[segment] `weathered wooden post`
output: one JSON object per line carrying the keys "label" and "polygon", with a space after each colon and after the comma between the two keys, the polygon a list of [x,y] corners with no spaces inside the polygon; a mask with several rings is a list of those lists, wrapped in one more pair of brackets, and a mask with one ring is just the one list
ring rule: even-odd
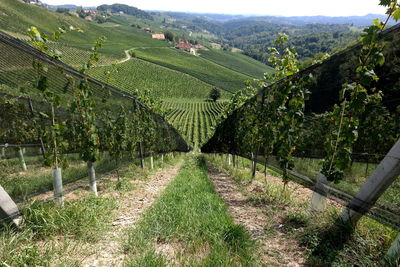
{"label": "weathered wooden post", "polygon": [[94,162],[88,161],[87,164],[89,179],[89,187],[91,192],[96,196],[98,196],[96,180],[95,171],[93,163]]}
{"label": "weathered wooden post", "polygon": [[141,167],[142,169],[145,168],[145,165],[143,153],[142,143],[140,142],[138,142],[138,148],[140,160]]}
{"label": "weathered wooden post", "polygon": [[1,158],[4,159],[6,158],[6,145],[4,145],[3,147],[2,145],[1,152]]}
{"label": "weathered wooden post", "polygon": [[164,161],[164,155],[165,154],[161,153],[161,162],[163,165]]}
{"label": "weathered wooden post", "polygon": [[254,178],[256,174],[256,153],[252,152],[252,164],[251,166],[252,178]]}
{"label": "weathered wooden post", "polygon": [[27,168],[24,158],[24,153],[22,148],[20,147],[18,147],[18,152],[21,165],[24,172],[28,171],[27,170]]}
{"label": "weathered wooden post", "polygon": [[227,159],[229,167],[231,164],[231,154],[227,154]]}
{"label": "weathered wooden post", "polygon": [[344,223],[349,223],[356,225],[359,220],[376,202],[379,198],[396,179],[400,174],[400,138],[383,159],[369,178],[362,186],[357,194],[352,199],[348,205],[343,211],[341,215],[341,218]]}

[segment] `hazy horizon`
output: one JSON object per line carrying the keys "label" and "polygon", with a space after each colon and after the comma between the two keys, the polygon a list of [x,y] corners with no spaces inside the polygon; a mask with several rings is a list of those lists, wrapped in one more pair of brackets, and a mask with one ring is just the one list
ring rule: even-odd
{"label": "hazy horizon", "polygon": [[[328,16],[332,17],[351,16],[364,16],[370,14],[385,14],[385,8],[379,6],[379,0],[353,0],[349,1],[345,0],[328,1],[312,0],[296,1],[298,0],[287,0],[284,5],[274,2],[265,1],[260,3],[256,0],[248,0],[245,4],[235,3],[225,0],[216,1],[210,0],[203,0],[201,5],[187,5],[185,1],[177,0],[162,1],[156,0],[86,0],[84,7],[97,6],[104,4],[112,4],[116,3],[125,4],[136,7],[143,10],[171,12],[201,13],[231,15],[276,16],[290,17],[297,16]],[[43,0],[44,3],[51,5],[74,5],[81,6],[83,1],[75,0]]]}

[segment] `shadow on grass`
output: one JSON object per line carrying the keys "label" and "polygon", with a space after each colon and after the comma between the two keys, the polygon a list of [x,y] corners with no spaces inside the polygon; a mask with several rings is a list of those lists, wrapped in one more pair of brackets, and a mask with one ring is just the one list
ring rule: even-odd
{"label": "shadow on grass", "polygon": [[310,233],[303,241],[305,246],[311,250],[311,252],[307,260],[306,266],[332,266],[341,252],[342,252],[345,247],[353,238],[355,229],[351,225],[345,224],[339,219],[330,227],[326,228],[322,228],[316,229],[315,233]]}

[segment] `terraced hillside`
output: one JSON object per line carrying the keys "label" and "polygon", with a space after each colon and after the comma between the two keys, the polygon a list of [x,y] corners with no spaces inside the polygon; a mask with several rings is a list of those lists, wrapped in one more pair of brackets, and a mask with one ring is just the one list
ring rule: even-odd
{"label": "terraced hillside", "polygon": [[271,67],[264,64],[247,56],[243,55],[239,53],[234,53],[222,50],[214,49],[210,49],[208,50],[203,50],[199,51],[200,56],[206,59],[228,68],[242,73],[255,78],[262,78],[264,73],[274,71]]}
{"label": "terraced hillside", "polygon": [[162,106],[163,110],[167,111],[167,120],[180,132],[187,142],[189,144],[197,148],[206,141],[213,133],[213,128],[216,124],[216,120],[219,118],[224,106],[223,102],[172,102],[164,102]]}
{"label": "terraced hillside", "polygon": [[254,78],[249,76],[227,68],[206,59],[192,55],[174,48],[141,48],[133,50],[138,58],[188,74],[208,83],[230,92],[233,92],[244,87],[245,81]]}
{"label": "terraced hillside", "polygon": [[[143,88],[150,89],[155,97],[167,99],[176,98],[192,98],[205,100],[213,86],[184,73],[176,71],[148,62],[134,58],[117,65],[117,72],[112,73],[112,79],[111,84],[127,92],[132,93]],[[89,73],[92,76],[100,80],[105,80],[106,78],[104,72],[113,70],[113,67],[109,66],[93,68]],[[222,91],[222,98],[228,98],[229,93]]]}
{"label": "terraced hillside", "polygon": [[[108,27],[105,25],[89,22],[83,19],[72,16],[61,14],[42,8],[26,4],[13,0],[2,0],[0,3],[0,30],[4,30],[10,33],[25,34],[28,27],[35,26],[41,31],[49,35],[61,26],[67,27],[72,26],[82,29],[85,33],[74,32],[70,32],[62,36],[61,42],[73,48],[84,50],[89,50],[95,41],[101,36],[107,37],[107,41],[103,47],[101,53],[111,57],[122,58],[126,57],[124,51],[133,47],[153,47],[168,46],[167,42],[162,42],[151,39],[149,34],[143,36],[143,32],[136,28],[115,24],[115,27]],[[75,58],[79,60],[79,53],[76,53],[77,56]]]}

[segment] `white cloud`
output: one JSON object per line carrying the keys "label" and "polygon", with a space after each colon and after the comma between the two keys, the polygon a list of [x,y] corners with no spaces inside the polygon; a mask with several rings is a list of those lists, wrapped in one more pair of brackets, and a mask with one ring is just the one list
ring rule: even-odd
{"label": "white cloud", "polygon": [[384,13],[385,9],[379,6],[379,0],[331,0],[327,1],[319,0],[294,0],[276,1],[266,0],[262,1],[258,0],[234,1],[230,0],[210,0],[194,1],[172,0],[88,0],[84,1],[78,0],[43,0],[48,4],[52,4],[56,5],[63,4],[71,4],[89,6],[95,6],[103,4],[121,3],[137,7],[141,9],[152,10],[183,11],[192,12],[213,13],[236,14],[258,14],[271,15],[294,16],[324,15],[333,16],[365,15],[370,13],[379,14]]}

